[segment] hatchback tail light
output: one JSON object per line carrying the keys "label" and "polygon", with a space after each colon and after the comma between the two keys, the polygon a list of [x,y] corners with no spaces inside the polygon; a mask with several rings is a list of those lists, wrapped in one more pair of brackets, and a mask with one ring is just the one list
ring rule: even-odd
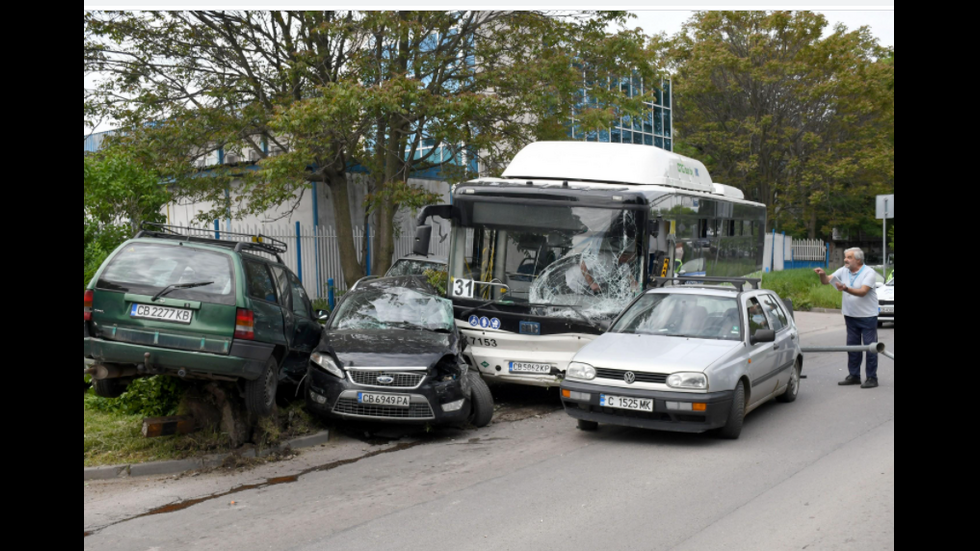
{"label": "hatchback tail light", "polygon": [[253,311],[239,308],[236,313],[236,324],[234,336],[236,338],[251,340],[254,340],[254,316]]}
{"label": "hatchback tail light", "polygon": [[89,322],[92,318],[92,309],[94,294],[94,290],[84,290],[84,320]]}

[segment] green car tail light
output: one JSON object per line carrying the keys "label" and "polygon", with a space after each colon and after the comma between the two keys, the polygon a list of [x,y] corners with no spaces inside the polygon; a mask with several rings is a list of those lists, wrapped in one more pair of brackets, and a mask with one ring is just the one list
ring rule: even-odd
{"label": "green car tail light", "polygon": [[236,323],[234,337],[237,338],[250,340],[254,340],[254,313],[250,310],[238,308],[236,312]]}
{"label": "green car tail light", "polygon": [[94,294],[94,290],[84,290],[84,320],[89,322],[92,318],[92,310]]}

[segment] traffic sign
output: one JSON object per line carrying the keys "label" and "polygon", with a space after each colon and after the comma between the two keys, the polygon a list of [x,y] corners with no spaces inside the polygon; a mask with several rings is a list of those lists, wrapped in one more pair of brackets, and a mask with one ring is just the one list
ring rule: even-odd
{"label": "traffic sign", "polygon": [[876,195],[876,219],[890,219],[894,218],[894,194],[887,195]]}

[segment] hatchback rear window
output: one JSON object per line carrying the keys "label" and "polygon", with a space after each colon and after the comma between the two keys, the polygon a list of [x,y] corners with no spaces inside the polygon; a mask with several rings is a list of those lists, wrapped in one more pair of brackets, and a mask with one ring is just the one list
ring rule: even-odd
{"label": "hatchback rear window", "polygon": [[142,294],[151,296],[171,285],[211,282],[205,285],[187,289],[175,289],[167,292],[166,297],[224,304],[235,304],[235,282],[232,258],[228,255],[186,246],[145,243],[130,243],[117,253],[103,271],[97,283],[97,288]]}

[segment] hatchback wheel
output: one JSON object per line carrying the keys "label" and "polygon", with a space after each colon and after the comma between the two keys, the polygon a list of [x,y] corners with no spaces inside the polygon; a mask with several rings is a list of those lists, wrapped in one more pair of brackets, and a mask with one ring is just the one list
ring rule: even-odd
{"label": "hatchback wheel", "polygon": [[275,357],[270,357],[267,362],[265,368],[258,379],[245,382],[245,395],[246,407],[249,412],[258,416],[265,416],[271,413],[275,404],[278,381],[278,367]]}
{"label": "hatchback wheel", "polygon": [[799,360],[797,360],[792,370],[791,376],[786,390],[783,394],[776,397],[776,400],[780,402],[787,403],[795,401],[799,392],[801,367]]}
{"label": "hatchback wheel", "polygon": [[743,425],[745,406],[745,398],[744,383],[740,380],[736,386],[728,418],[725,425],[719,429],[718,433],[722,438],[735,439],[739,437]]}

